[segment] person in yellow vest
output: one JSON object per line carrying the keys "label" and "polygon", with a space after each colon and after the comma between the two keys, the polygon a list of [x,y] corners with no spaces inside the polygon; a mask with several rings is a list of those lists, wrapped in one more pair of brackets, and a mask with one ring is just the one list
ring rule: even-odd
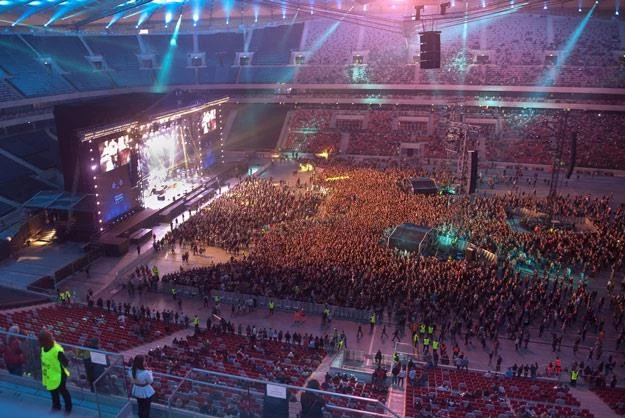
{"label": "person in yellow vest", "polygon": [[422,337],[423,336],[424,336],[426,331],[426,327],[424,323],[422,323],[419,327],[419,331]]}
{"label": "person in yellow vest", "polygon": [[433,352],[437,352],[439,348],[439,341],[435,340],[432,340],[432,348]]}
{"label": "person in yellow vest", "polygon": [[199,331],[200,321],[198,316],[197,313],[194,317],[193,322],[194,327],[196,334]]}
{"label": "person in yellow vest", "polygon": [[412,339],[413,343],[413,346],[417,353],[418,353],[419,343],[419,335],[416,331],[413,335]]}
{"label": "person in yellow vest", "polygon": [[176,300],[177,290],[175,287],[172,287],[171,290],[171,294],[173,299]]}
{"label": "person in yellow vest", "polygon": [[577,370],[573,369],[572,369],[570,373],[570,383],[572,387],[576,387],[576,383],[578,379],[579,375],[579,373]]}
{"label": "person in yellow vest", "polygon": [[427,336],[423,338],[423,340],[424,348],[423,353],[426,354],[429,352],[430,340],[431,339]]}
{"label": "person in yellow vest", "polygon": [[431,337],[434,331],[434,327],[432,325],[428,325],[427,330],[428,336],[430,336]]}
{"label": "person in yellow vest", "polygon": [[376,314],[374,313],[372,313],[369,318],[370,328],[370,334],[372,334],[376,323]]}
{"label": "person in yellow vest", "polygon": [[60,396],[62,396],[64,402],[66,415],[72,412],[72,399],[70,394],[66,387],[66,381],[70,374],[68,368],[68,360],[64,353],[63,347],[55,341],[52,335],[49,331],[44,329],[39,334],[38,339],[41,346],[42,385],[51,393],[52,401],[52,410],[61,410]]}
{"label": "person in yellow vest", "polygon": [[270,315],[271,317],[274,313],[275,307],[275,304],[273,300],[270,300],[268,304],[268,307]]}

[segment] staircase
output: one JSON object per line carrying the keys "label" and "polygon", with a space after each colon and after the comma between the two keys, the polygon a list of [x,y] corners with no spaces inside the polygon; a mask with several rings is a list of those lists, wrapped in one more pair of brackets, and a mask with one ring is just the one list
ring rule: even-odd
{"label": "staircase", "polygon": [[614,411],[597,395],[586,387],[575,387],[577,388],[570,387],[570,393],[581,403],[580,407],[588,410],[597,418],[617,418],[620,416]]}

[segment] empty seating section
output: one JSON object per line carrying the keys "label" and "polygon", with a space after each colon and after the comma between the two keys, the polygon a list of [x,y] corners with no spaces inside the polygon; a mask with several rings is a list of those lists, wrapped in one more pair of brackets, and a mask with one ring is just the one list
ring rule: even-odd
{"label": "empty seating section", "polygon": [[76,89],[82,91],[102,90],[114,88],[116,86],[106,72],[95,70],[87,58],[89,54],[88,50],[84,46],[79,38],[75,36],[30,36],[23,38],[32,46],[44,57],[51,57],[54,63],[58,65],[64,72],[64,76],[71,84]]}
{"label": "empty seating section", "polygon": [[23,39],[36,49],[43,58],[50,58],[65,72],[71,73],[74,72],[82,72],[92,69],[91,65],[86,58],[89,54],[77,36],[42,36],[24,35]]}
{"label": "empty seating section", "polygon": [[118,70],[139,69],[139,61],[136,55],[141,52],[138,41],[136,36],[85,36],[84,39],[94,54],[102,56],[106,63],[108,68]]}
{"label": "empty seating section", "polygon": [[170,46],[171,36],[167,35],[154,35],[152,36],[143,36],[142,39],[147,52],[155,54],[159,69],[156,71],[165,83],[178,85],[183,84],[195,84],[195,69],[187,68],[188,64],[188,54],[193,51],[193,38],[189,35],[179,35],[176,41],[176,47]]}
{"label": "empty seating section", "polygon": [[581,409],[579,403],[569,392],[557,389],[557,382],[519,377],[505,378],[501,376],[487,377],[478,372],[436,368],[430,369],[417,369],[416,384],[409,384],[406,393],[406,417],[415,417],[422,411],[430,410],[436,415],[447,413],[449,417],[464,418],[466,414],[471,413],[475,416],[500,416],[504,414],[511,416],[522,416],[521,412],[525,407],[533,409],[538,415],[553,410],[556,414],[549,416],[568,417],[575,416],[589,418],[594,416],[587,410]]}
{"label": "empty seating section", "polygon": [[68,82],[60,75],[44,70],[46,72],[34,72],[27,74],[26,73],[12,76],[8,81],[25,96],[30,97],[64,94],[75,92],[74,90]]}
{"label": "empty seating section", "polygon": [[44,130],[26,133],[0,139],[0,148],[1,148],[19,157],[43,170],[54,168],[59,166],[59,162],[58,145],[56,141],[48,136]]}
{"label": "empty seating section", "polygon": [[[206,66],[216,66],[225,67],[230,66],[234,63],[235,53],[244,51],[244,42],[242,33],[229,33],[219,33],[207,35],[198,35],[198,44],[200,52],[205,52]],[[214,81],[218,83],[219,81]]]}
{"label": "empty seating section", "polygon": [[26,45],[22,41],[17,35],[0,35],[0,50],[3,52],[0,55],[0,66],[4,71],[10,75],[13,75],[35,71],[44,71],[37,59],[37,55]]}
{"label": "empty seating section", "polygon": [[0,65],[9,75],[6,80],[15,88],[25,96],[30,97],[68,93],[74,91],[70,85],[60,75],[56,74],[53,67],[46,67],[39,61],[36,53],[17,36],[13,35],[2,35],[0,38],[0,49],[2,52],[0,59]]}
{"label": "empty seating section", "polygon": [[252,34],[249,50],[254,52],[253,65],[284,65],[289,63],[290,52],[299,48],[301,38],[304,24],[298,22],[297,24],[277,26],[278,27],[269,27],[261,29],[255,29]]}
{"label": "empty seating section", "polygon": [[6,329],[13,324],[17,324],[23,332],[36,334],[44,327],[51,327],[58,341],[78,345],[86,345],[93,337],[98,337],[101,349],[114,352],[120,352],[150,342],[168,335],[181,329],[180,326],[146,319],[136,320],[129,316],[123,324],[119,322],[117,314],[102,309],[85,307],[77,305],[56,305],[36,309],[0,314],[0,326]]}
{"label": "empty seating section", "polygon": [[592,390],[620,416],[625,416],[625,388],[597,388]]}
{"label": "empty seating section", "polygon": [[[110,69],[110,76],[116,86],[123,87],[127,87],[148,86],[153,84],[154,78],[151,70],[141,70],[137,55],[141,52],[139,44],[136,36],[85,36],[84,39],[91,49],[94,54],[102,56],[108,69]],[[102,78],[102,75],[96,75],[96,77]]]}
{"label": "empty seating section", "polygon": [[77,89],[81,91],[108,90],[116,87],[116,85],[107,71],[99,71],[91,69],[92,70],[86,70],[82,72],[77,72],[65,74],[65,78]]}
{"label": "empty seating section", "polygon": [[0,102],[17,100],[21,98],[22,98],[18,93],[14,91],[14,90],[6,81],[1,78],[0,79]]}

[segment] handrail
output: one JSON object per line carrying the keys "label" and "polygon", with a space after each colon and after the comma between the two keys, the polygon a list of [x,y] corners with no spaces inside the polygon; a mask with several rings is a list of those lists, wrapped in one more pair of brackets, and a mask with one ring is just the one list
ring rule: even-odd
{"label": "handrail", "polygon": [[[371,404],[376,404],[382,406],[384,410],[388,411],[394,418],[402,418],[397,414],[391,410],[383,403],[376,399],[344,394],[309,388],[269,381],[256,379],[240,376],[231,375],[219,372],[193,368],[192,371],[211,375],[215,375],[232,379],[250,382],[264,385],[269,384],[299,391],[307,391],[323,395],[328,395],[334,397],[342,398],[350,400],[356,400],[365,402]],[[368,411],[351,410],[358,412],[364,412],[368,414],[372,414]],[[387,415],[378,415],[376,416],[389,416]],[[342,407],[335,406],[337,409]]]}
{"label": "handrail", "polygon": [[168,397],[167,402],[168,416],[171,416],[171,403],[172,399],[178,392],[180,388],[185,381],[189,376],[193,370],[189,370],[184,377],[176,387],[170,396]]}

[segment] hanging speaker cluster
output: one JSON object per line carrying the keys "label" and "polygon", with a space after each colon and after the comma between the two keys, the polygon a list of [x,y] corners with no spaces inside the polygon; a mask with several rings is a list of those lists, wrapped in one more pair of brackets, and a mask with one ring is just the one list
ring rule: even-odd
{"label": "hanging speaker cluster", "polygon": [[441,42],[440,38],[441,32],[439,31],[420,32],[420,68],[425,69],[435,69],[440,68],[441,52],[440,48]]}

